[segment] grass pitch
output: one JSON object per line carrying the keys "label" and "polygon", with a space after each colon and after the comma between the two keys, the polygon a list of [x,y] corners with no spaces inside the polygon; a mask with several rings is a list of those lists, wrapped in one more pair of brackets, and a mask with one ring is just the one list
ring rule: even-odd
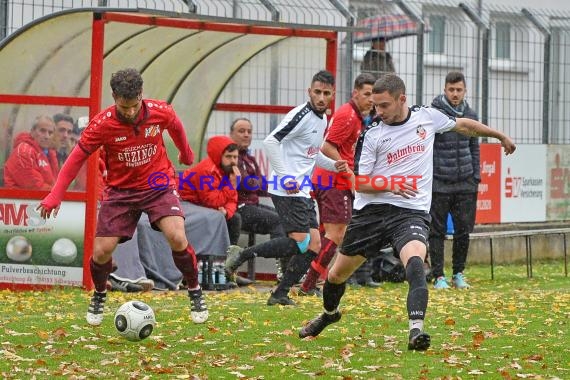
{"label": "grass pitch", "polygon": [[[495,280],[490,280],[490,267],[468,267],[467,275],[472,289],[436,291],[430,287],[430,300],[425,327],[432,337],[432,347],[426,352],[407,352],[406,284],[385,284],[380,290],[348,288],[341,304],[343,316],[340,322],[330,326],[316,339],[300,340],[297,335],[300,327],[323,310],[319,299],[295,297],[298,307],[265,306],[269,286],[258,286],[235,291],[206,293],[211,317],[205,325],[195,325],[190,320],[186,292],[110,293],[106,306],[105,319],[100,327],[89,327],[84,320],[90,294],[77,288],[62,288],[44,292],[0,292],[2,316],[0,320],[0,376],[4,378],[58,378],[87,379],[94,378],[149,379],[161,377],[183,379],[272,379],[279,378],[374,379],[570,379],[570,279],[564,275],[564,263],[534,264],[533,278],[527,279],[525,266],[503,266],[495,268]],[[129,342],[119,337],[113,325],[114,311],[125,301],[139,298],[155,310],[157,325],[152,336],[141,342]]]}

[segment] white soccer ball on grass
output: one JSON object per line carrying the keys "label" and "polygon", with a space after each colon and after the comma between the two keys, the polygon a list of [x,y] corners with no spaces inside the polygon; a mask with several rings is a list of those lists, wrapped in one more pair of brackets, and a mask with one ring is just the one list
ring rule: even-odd
{"label": "white soccer ball on grass", "polygon": [[120,335],[130,341],[139,341],[145,339],[151,335],[156,324],[154,312],[150,306],[141,301],[133,300],[135,301],[129,301],[120,306],[115,313],[114,322],[116,329]]}

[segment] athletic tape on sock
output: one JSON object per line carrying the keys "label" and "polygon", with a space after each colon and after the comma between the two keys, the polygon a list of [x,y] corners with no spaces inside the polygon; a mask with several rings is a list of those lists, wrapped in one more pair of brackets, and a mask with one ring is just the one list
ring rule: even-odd
{"label": "athletic tape on sock", "polygon": [[308,249],[310,241],[311,240],[310,233],[307,233],[305,238],[303,241],[299,242],[297,242],[297,245],[301,253],[306,253]]}

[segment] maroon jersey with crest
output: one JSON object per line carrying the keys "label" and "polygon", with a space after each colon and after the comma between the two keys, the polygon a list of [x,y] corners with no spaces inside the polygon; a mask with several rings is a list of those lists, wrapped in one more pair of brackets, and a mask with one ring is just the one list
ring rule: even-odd
{"label": "maroon jersey with crest", "polygon": [[90,154],[101,146],[105,152],[104,156],[107,172],[106,182],[108,186],[124,189],[149,189],[148,180],[155,172],[164,173],[164,182],[169,181],[170,186],[175,186],[175,170],[167,155],[162,134],[166,129],[179,149],[182,163],[189,165],[193,162],[193,153],[187,142],[183,126],[170,104],[158,100],[144,99],[139,117],[136,123],[132,124],[125,123],[117,114],[115,105],[108,107],[93,118],[82,134],[78,144],[81,149]]}

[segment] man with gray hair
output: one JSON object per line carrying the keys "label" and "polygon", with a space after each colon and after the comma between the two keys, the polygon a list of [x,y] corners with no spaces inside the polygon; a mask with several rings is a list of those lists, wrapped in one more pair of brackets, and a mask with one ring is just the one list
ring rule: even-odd
{"label": "man with gray hair", "polygon": [[35,119],[30,132],[24,132],[19,134],[14,141],[12,153],[6,162],[4,168],[4,186],[7,188],[12,188],[42,190],[49,190],[54,183],[58,172],[58,165],[56,151],[51,148],[51,142],[55,127],[53,119],[45,114]]}
{"label": "man with gray hair", "polygon": [[[252,233],[265,235],[270,234],[270,240],[286,236],[279,216],[273,207],[260,203],[260,198],[269,196],[268,190],[256,158],[251,154],[250,149],[253,133],[252,121],[244,117],[239,117],[232,122],[230,128],[230,136],[238,146],[238,168],[240,172],[240,181],[237,185],[238,197],[237,211],[233,218],[240,218],[240,229]],[[235,275],[235,284],[232,280],[228,283],[232,286],[238,285],[243,286],[250,284],[254,281]],[[230,244],[237,245],[240,231],[236,231],[235,235],[230,232]],[[279,258],[281,268],[285,268],[290,257]]]}

